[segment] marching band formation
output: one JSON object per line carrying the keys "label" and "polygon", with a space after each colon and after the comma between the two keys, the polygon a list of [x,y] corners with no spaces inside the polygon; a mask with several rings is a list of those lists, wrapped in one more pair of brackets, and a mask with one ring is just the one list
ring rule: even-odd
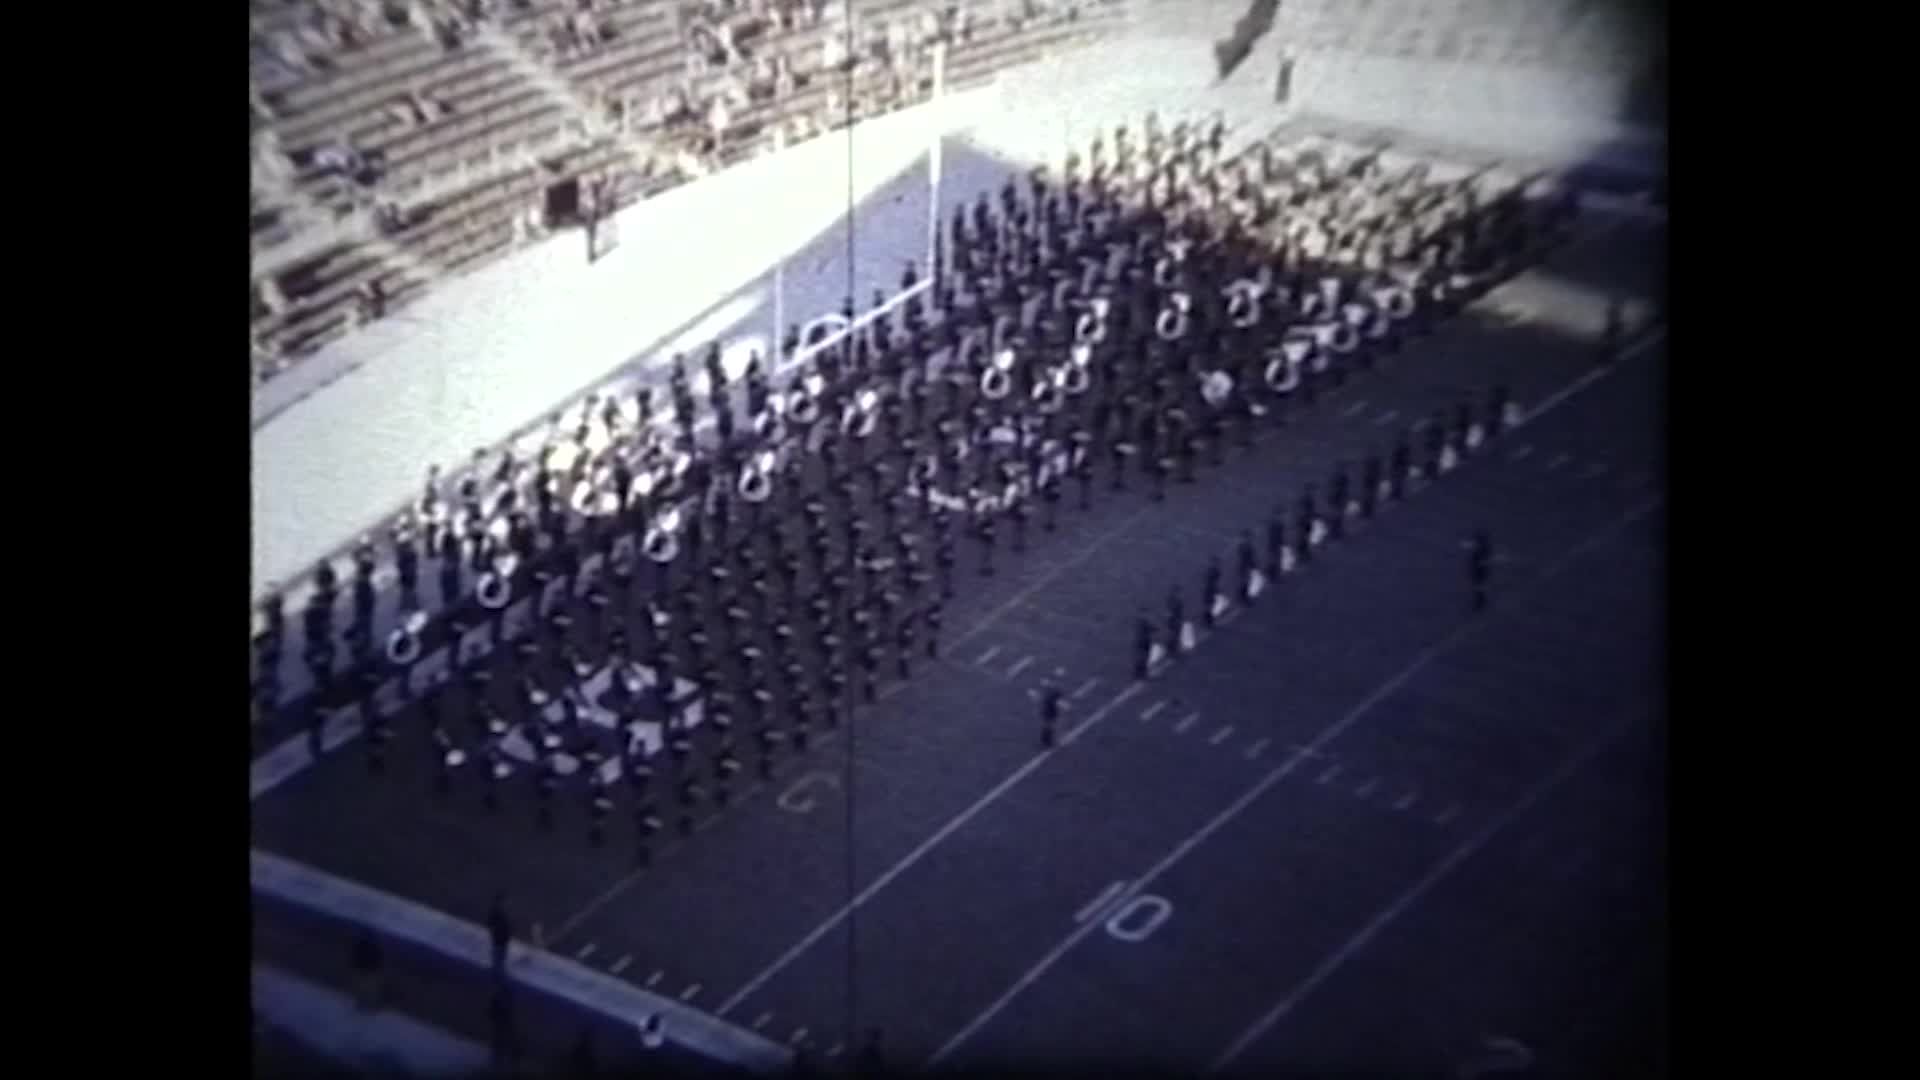
{"label": "marching band formation", "polygon": [[[928,289],[834,344],[790,328],[770,369],[756,357],[732,380],[716,342],[695,372],[676,355],[665,392],[593,397],[554,421],[535,459],[483,453],[456,476],[438,473],[381,545],[364,538],[346,580],[324,563],[300,619],[315,691],[287,705],[280,682],[287,605],[270,599],[256,623],[254,701],[262,714],[290,711],[313,735],[340,709],[358,710],[371,766],[380,767],[397,722],[415,714],[436,744],[440,786],[475,771],[487,806],[515,774],[530,775],[543,823],[566,788],[583,793],[594,840],[602,840],[624,786],[640,860],[670,817],[686,832],[702,803],[726,801],[747,761],[765,777],[921,657],[938,657],[945,610],[963,584],[962,547],[975,573],[992,576],[1001,547],[1022,553],[1034,526],[1051,533],[1070,486],[1084,511],[1100,489],[1145,484],[1152,498],[1301,408],[1541,256],[1571,224],[1573,193],[1548,178],[1506,178],[1488,170],[1442,181],[1427,162],[1389,171],[1382,153],[1268,140],[1226,161],[1222,124],[1161,126],[1151,114],[1138,134],[1123,125],[1077,154],[954,212]],[[1249,531],[1239,541],[1237,594],[1249,602],[1359,518],[1454,465],[1516,416],[1500,388],[1400,435],[1390,451],[1338,472],[1267,522],[1264,555]],[[1162,628],[1142,614],[1133,645],[1137,676],[1195,637],[1177,589]],[[1204,572],[1200,617],[1224,611],[1227,569],[1217,558]],[[383,565],[397,580],[398,625],[374,641]],[[1042,742],[1052,746],[1063,702],[1051,686],[1041,696]]]}

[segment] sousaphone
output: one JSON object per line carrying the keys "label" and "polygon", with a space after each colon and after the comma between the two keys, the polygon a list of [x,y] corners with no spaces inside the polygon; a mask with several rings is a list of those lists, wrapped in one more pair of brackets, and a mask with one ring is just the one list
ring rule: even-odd
{"label": "sousaphone", "polygon": [[485,608],[496,611],[506,608],[512,599],[512,578],[518,565],[518,558],[510,554],[499,558],[490,570],[480,576],[476,583],[475,594],[478,601]]}
{"label": "sousaphone", "polygon": [[1013,349],[1009,347],[1000,349],[993,357],[980,378],[980,393],[989,400],[998,401],[1008,396],[1012,389],[1011,373],[1016,363],[1016,355]]}
{"label": "sousaphone", "polygon": [[419,658],[422,648],[422,635],[430,620],[424,611],[416,610],[406,615],[401,624],[393,630],[389,637],[385,652],[388,659],[396,666],[405,667],[412,664]]}
{"label": "sousaphone", "polygon": [[644,554],[656,563],[670,563],[679,553],[678,532],[681,524],[679,508],[670,507],[650,523],[643,537],[641,546]]}
{"label": "sousaphone", "polygon": [[1155,332],[1162,340],[1170,342],[1181,340],[1186,335],[1190,321],[1189,312],[1191,305],[1191,297],[1183,292],[1175,291],[1168,297],[1168,306],[1162,308],[1155,319]]}
{"label": "sousaphone", "polygon": [[762,451],[750,458],[740,474],[736,489],[741,498],[750,503],[763,503],[770,497],[772,490],[772,477],[777,465],[777,455],[772,449]]}

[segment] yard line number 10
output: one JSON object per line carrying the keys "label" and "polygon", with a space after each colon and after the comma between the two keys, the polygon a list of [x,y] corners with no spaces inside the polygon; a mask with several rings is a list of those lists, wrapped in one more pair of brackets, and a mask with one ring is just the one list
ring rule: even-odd
{"label": "yard line number 10", "polygon": [[1104,929],[1111,938],[1130,944],[1144,942],[1172,915],[1174,909],[1171,902],[1159,895],[1145,894],[1123,897],[1128,883],[1123,880],[1111,884],[1076,916],[1076,922],[1082,923],[1104,916]]}

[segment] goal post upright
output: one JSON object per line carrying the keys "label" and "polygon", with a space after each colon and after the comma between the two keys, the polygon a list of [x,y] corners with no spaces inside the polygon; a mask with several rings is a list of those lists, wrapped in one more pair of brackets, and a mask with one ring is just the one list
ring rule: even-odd
{"label": "goal post upright", "polygon": [[[783,350],[784,314],[784,268],[787,257],[781,253],[777,258],[774,270],[772,315],[773,320],[768,349],[769,358],[767,370],[771,371],[779,369],[786,360]],[[784,127],[776,122],[774,132],[773,151],[776,156],[784,151]]]}
{"label": "goal post upright", "polygon": [[944,77],[946,54],[946,42],[936,41],[933,47],[932,89],[929,105],[931,136],[929,151],[929,196],[927,255],[926,267],[929,278],[937,280],[941,274],[940,261],[940,227],[941,217],[940,188],[945,118],[940,111],[944,94]]}

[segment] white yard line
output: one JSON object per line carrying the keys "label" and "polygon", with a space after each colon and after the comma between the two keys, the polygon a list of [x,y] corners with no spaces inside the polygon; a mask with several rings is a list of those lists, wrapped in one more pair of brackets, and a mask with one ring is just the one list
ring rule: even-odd
{"label": "white yard line", "polygon": [[1472,856],[1482,850],[1494,837],[1589,762],[1625,731],[1622,726],[1595,740],[1538,783],[1514,804],[1468,839],[1330,955],[1301,982],[1244,1030],[1211,1064],[1209,1072],[1223,1071],[1277,1024],[1322,983]]}
{"label": "white yard line", "polygon": [[[716,1015],[724,1017],[842,923],[856,910],[869,902],[890,884],[1052,757],[1035,756],[963,811],[875,880],[755,976],[718,1007]],[[1062,743],[1069,742],[1142,691],[1145,684],[1133,683],[1103,705],[1063,738]]]}
{"label": "white yard line", "polygon": [[[1283,762],[1134,881],[1126,895],[1138,896],[1188,856],[1199,845],[1235,819],[1302,762],[1328,745],[1477,627],[1487,624],[1474,621],[1461,623],[1308,743],[1294,752]],[[1047,973],[1071,949],[1089,934],[1096,924],[1088,924],[1071,931],[1001,995],[951,1037],[926,1063],[927,1068],[936,1067],[1008,1006],[1017,996]],[[1623,517],[1571,549],[1534,580],[1550,578],[1591,547],[1605,541],[1655,508],[1664,499],[1658,497],[1641,504]]]}

